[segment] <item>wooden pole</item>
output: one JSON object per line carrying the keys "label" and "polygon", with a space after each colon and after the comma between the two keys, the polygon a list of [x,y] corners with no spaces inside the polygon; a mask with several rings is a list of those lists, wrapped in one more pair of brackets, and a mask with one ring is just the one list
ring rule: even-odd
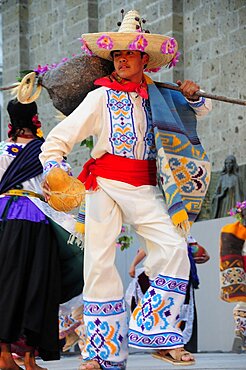
{"label": "wooden pole", "polygon": [[[235,104],[246,106],[246,101],[244,100],[237,99],[233,98],[229,98],[224,96],[216,95],[200,91],[198,91],[193,95],[200,97],[210,98],[211,99],[225,102]],[[179,87],[174,85],[171,85],[169,84],[156,81],[153,82],[157,85],[157,86],[167,88],[173,90],[178,91],[182,93]],[[18,86],[19,85],[11,85],[13,86],[4,87],[0,87],[0,91],[9,90]]]}
{"label": "wooden pole", "polygon": [[[215,100],[221,101],[234,104],[244,105],[244,106],[246,105],[246,101],[244,100],[236,99],[232,98],[228,98],[224,96],[221,96],[203,92],[202,91],[198,91],[193,95],[195,96],[209,98]],[[165,83],[154,81],[154,82],[158,87],[162,87],[178,91],[182,93],[179,87]]]}
{"label": "wooden pole", "polygon": [[15,85],[4,87],[0,87],[0,91],[3,91],[12,89],[20,85],[17,84]]}

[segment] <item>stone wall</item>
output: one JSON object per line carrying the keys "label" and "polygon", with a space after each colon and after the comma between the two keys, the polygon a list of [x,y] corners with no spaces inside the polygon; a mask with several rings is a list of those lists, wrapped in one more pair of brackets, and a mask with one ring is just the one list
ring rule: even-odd
{"label": "stone wall", "polygon": [[[7,86],[13,83],[21,70],[34,69],[41,65],[56,63],[60,62],[64,57],[70,57],[74,54],[80,54],[81,51],[78,39],[83,32],[96,32],[98,27],[97,14],[97,1],[88,0],[41,0],[2,0],[1,11],[3,19],[3,85]],[[43,130],[46,135],[61,119],[61,114],[54,108],[46,90],[43,89],[42,93],[37,102],[40,118],[43,125]],[[69,161],[74,169],[74,173],[77,174],[81,167],[81,163],[88,157],[88,149],[82,149],[77,145],[69,157]],[[11,97],[10,93],[4,93],[4,107],[6,107],[8,101]],[[3,129],[3,136],[6,136],[7,124]],[[3,123],[7,122],[6,112],[4,112],[4,118]]]}
{"label": "stone wall", "polygon": [[[176,68],[171,70],[165,69],[160,73],[152,75],[153,79],[163,81],[175,81],[179,79],[192,79],[199,83],[204,90],[215,94],[238,98],[245,99],[245,80],[243,67],[246,55],[246,37],[245,33],[246,17],[246,4],[244,0],[132,0],[41,0],[2,0],[1,10],[3,21],[3,84],[8,85],[13,82],[21,69],[36,68],[38,64],[42,64],[58,62],[65,57],[80,53],[80,45],[78,38],[83,32],[95,32],[105,30],[117,30],[117,23],[121,18],[120,10],[136,9],[147,21],[146,27],[153,33],[161,33],[175,36],[178,41],[182,54],[180,62]],[[198,124],[198,128],[201,139],[210,158],[215,172],[220,170],[227,155],[234,154],[241,165],[246,163],[246,142],[245,107],[214,101],[214,108],[212,113]],[[38,101],[40,116],[45,126],[45,134],[59,121],[55,119],[56,113],[45,90]],[[88,154],[88,150],[77,156],[81,149],[76,147],[71,156],[72,164],[78,169],[81,163]],[[4,93],[4,107],[10,94]]]}
{"label": "stone wall", "polygon": [[[244,0],[184,0],[184,78],[198,80],[204,90],[215,94],[242,99],[246,100],[245,89],[245,74],[244,69],[246,54],[246,4]],[[213,101],[213,111],[207,119],[200,123],[199,128],[200,137],[209,155],[214,171],[220,170],[223,166],[224,159],[230,154],[234,154],[239,164],[245,164],[246,160],[246,110],[243,106]]]}
{"label": "stone wall", "polygon": [[[140,12],[143,17],[147,19],[147,25],[152,33],[162,33],[175,36],[178,42],[182,55],[179,65],[171,71],[164,71],[154,76],[154,79],[162,81],[175,81],[180,78],[191,79],[199,83],[204,90],[213,94],[242,99],[246,99],[245,91],[244,62],[246,55],[246,4],[244,0],[185,0],[149,1],[145,0],[108,2],[107,0],[100,0],[99,5],[99,30],[117,29],[116,23],[121,17],[120,11],[122,7],[127,11],[134,8]],[[244,164],[246,160],[246,142],[245,107],[231,104],[213,101],[213,112],[199,123],[198,128],[201,140],[210,158],[214,171],[218,171],[223,165],[224,159],[230,154],[235,154],[239,164]]]}

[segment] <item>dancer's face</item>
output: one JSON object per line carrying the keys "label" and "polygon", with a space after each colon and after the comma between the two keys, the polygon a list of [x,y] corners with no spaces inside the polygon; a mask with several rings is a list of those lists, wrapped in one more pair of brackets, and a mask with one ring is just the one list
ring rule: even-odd
{"label": "dancer's face", "polygon": [[142,81],[144,66],[148,63],[149,57],[147,54],[143,54],[139,51],[124,50],[122,51],[113,51],[113,60],[115,69],[117,74],[122,78],[129,80],[129,81],[138,83]]}

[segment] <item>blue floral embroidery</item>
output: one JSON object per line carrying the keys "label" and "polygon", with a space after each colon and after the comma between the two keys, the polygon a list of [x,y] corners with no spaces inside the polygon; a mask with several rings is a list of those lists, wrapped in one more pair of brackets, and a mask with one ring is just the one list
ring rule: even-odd
{"label": "blue floral embroidery", "polygon": [[169,324],[167,318],[172,315],[170,309],[174,304],[174,300],[172,297],[168,297],[165,302],[165,300],[163,300],[163,296],[155,291],[155,289],[150,289],[152,290],[147,291],[144,297],[141,302],[135,310],[134,313],[134,317],[136,317],[136,321],[139,328],[143,331],[147,331],[151,330],[154,326],[159,325],[163,322],[162,326],[159,327],[162,329],[166,329]]}
{"label": "blue floral embroidery", "polygon": [[137,136],[135,131],[133,113],[133,105],[129,97],[128,93],[112,90],[107,90],[107,107],[109,111],[110,118],[111,130],[109,140],[111,144],[113,154],[122,156],[130,158],[135,158],[134,152],[137,140]]}
{"label": "blue floral embroidery", "polygon": [[0,155],[5,155],[9,156],[16,157],[17,154],[21,152],[25,145],[25,144],[7,142],[3,141],[1,142],[0,143]]}
{"label": "blue floral embroidery", "polygon": [[149,100],[147,100],[143,99],[143,106],[146,116],[147,127],[146,130],[144,140],[145,144],[145,147],[143,159],[147,159],[149,160],[156,159],[157,152],[156,149],[155,143],[153,126],[152,121],[152,117],[150,105]]}
{"label": "blue floral embroidery", "polygon": [[194,102],[190,101],[189,102],[190,106],[193,108],[197,108],[205,104],[205,99],[204,97],[200,97],[200,98],[199,100]]}
{"label": "blue floral embroidery", "polygon": [[171,348],[175,346],[181,346],[183,343],[182,336],[177,326],[179,319],[179,311],[177,311],[176,303],[183,301],[187,286],[187,280],[174,277],[166,276],[159,274],[156,278],[150,281],[151,285],[145,295],[139,302],[132,315],[132,324],[129,329],[128,337],[130,345],[135,347],[150,348]]}
{"label": "blue floral embroidery", "polygon": [[[109,141],[110,141],[112,149],[112,153],[118,155],[134,159],[136,158],[135,149],[138,138],[136,132],[133,111],[134,107],[128,93],[111,90],[107,90],[107,107],[109,112],[111,129]],[[142,106],[145,112],[146,122],[146,128],[143,140],[144,142],[144,148],[143,159],[156,159],[156,151],[152,121],[150,105],[148,100],[142,99]]]}
{"label": "blue floral embroidery", "polygon": [[[85,300],[84,304],[85,310],[85,319],[87,330],[87,338],[86,347],[84,352],[88,357],[88,359],[98,359],[103,368],[121,370],[119,369],[124,369],[125,356],[125,352],[127,344],[127,316],[124,298],[118,300],[102,302],[90,301]],[[116,367],[113,366],[115,361]]]}
{"label": "blue floral embroidery", "polygon": [[134,330],[130,330],[128,338],[130,346],[148,349],[161,348],[171,348],[184,345],[183,344],[183,339],[181,334],[172,332],[173,331],[167,332],[161,332],[153,334],[147,334],[145,333],[143,334],[139,332]]}
{"label": "blue floral embroidery", "polygon": [[96,321],[89,321],[87,325],[87,335],[89,343],[86,350],[90,353],[90,357],[94,358],[99,354],[101,359],[107,360],[110,355],[119,356],[121,345],[123,341],[123,335],[119,334],[120,328],[120,324],[117,320],[114,326],[109,325],[108,322],[96,318]]}
{"label": "blue floral embroidery", "polygon": [[121,299],[121,300],[112,301],[108,302],[93,302],[84,300],[84,315],[93,316],[106,316],[117,315],[126,312],[125,301]]}
{"label": "blue floral embroidery", "polygon": [[43,169],[43,174],[46,175],[51,169],[55,167],[58,168],[60,167],[59,163],[56,161],[53,160],[45,162]]}
{"label": "blue floral embroidery", "polygon": [[7,145],[5,149],[7,153],[15,157],[23,148],[23,147],[17,144],[10,144],[12,145]]}

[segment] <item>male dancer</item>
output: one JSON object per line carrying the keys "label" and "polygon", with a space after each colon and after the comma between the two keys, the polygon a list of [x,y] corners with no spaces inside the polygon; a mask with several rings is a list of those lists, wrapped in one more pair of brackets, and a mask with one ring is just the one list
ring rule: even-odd
{"label": "male dancer", "polygon": [[[42,148],[43,152],[40,157],[46,171],[59,164],[64,156],[71,152],[74,145],[92,134],[97,140],[91,154],[92,158],[86,163],[79,178],[85,183],[86,189],[91,190],[86,196],[85,229],[85,263],[84,312],[87,329],[87,342],[83,355],[84,361],[79,369],[125,369],[127,354],[127,344],[138,348],[159,350],[165,360],[180,364],[194,364],[193,355],[184,351],[181,331],[178,327],[180,307],[184,299],[190,270],[185,236],[189,231],[189,225],[198,213],[209,182],[209,166],[207,158],[196,134],[196,116],[206,115],[211,108],[211,101],[199,99],[193,94],[200,89],[197,84],[188,80],[178,83],[187,101],[182,94],[165,89],[158,89],[150,78],[143,74],[145,68],[153,69],[174,63],[177,56],[177,42],[172,38],[160,35],[153,35],[143,32],[138,12],[132,11],[125,15],[119,32],[88,34],[83,37],[84,49],[101,57],[113,60],[115,71],[110,75],[94,82],[101,87],[89,93],[82,103],[65,119],[50,132]],[[145,272],[150,278],[151,286],[132,314],[128,330],[122,283],[115,266],[115,240],[120,233],[123,222],[132,225],[137,233],[146,239],[147,257],[145,261]],[[165,197],[156,185],[157,165]]]}

